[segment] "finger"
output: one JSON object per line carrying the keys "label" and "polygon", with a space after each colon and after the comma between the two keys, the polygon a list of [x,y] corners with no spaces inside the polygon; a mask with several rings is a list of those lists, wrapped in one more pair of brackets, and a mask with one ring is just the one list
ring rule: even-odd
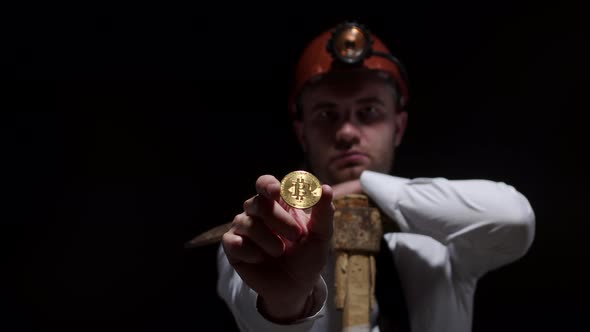
{"label": "finger", "polygon": [[267,198],[274,201],[278,201],[280,198],[280,181],[271,175],[263,175],[257,179],[255,186],[258,194],[262,195]]}
{"label": "finger", "polygon": [[250,239],[251,241],[269,255],[274,257],[278,257],[284,253],[284,244],[279,237],[272,232],[261,220],[257,220],[243,213],[237,216],[232,224],[234,234]]}
{"label": "finger", "polygon": [[301,237],[302,231],[301,227],[294,217],[285,210],[278,202],[261,195],[258,195],[244,202],[244,212],[251,217],[258,218],[264,222],[270,229],[278,235],[286,238],[292,241],[296,241]]}
{"label": "finger", "polygon": [[261,263],[265,258],[263,251],[246,238],[235,234],[230,231],[224,234],[222,238],[222,245],[228,259],[231,264],[235,264],[243,262],[246,263]]}
{"label": "finger", "polygon": [[345,182],[332,186],[333,192],[333,199],[337,199],[350,194],[361,194],[363,191],[359,180],[352,180],[354,181],[349,181]]}
{"label": "finger", "polygon": [[312,209],[309,227],[309,232],[315,235],[326,239],[331,237],[333,228],[333,218],[335,207],[332,201],[333,199],[333,189],[328,185],[322,185],[322,195],[319,201]]}

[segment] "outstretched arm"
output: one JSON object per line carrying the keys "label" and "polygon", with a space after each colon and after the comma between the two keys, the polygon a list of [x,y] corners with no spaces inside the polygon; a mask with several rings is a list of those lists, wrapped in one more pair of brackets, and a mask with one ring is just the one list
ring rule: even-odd
{"label": "outstretched arm", "polygon": [[332,202],[332,190],[329,186],[323,185],[321,199],[309,212],[287,206],[280,198],[280,182],[270,175],[260,176],[256,183],[256,190],[258,194],[244,202],[244,211],[235,217],[230,230],[224,234],[218,257],[218,292],[223,300],[227,303],[242,331],[309,331],[325,302],[327,293],[327,288],[321,276],[321,272],[327,262],[332,232],[332,220],[334,209]]}
{"label": "outstretched arm", "polygon": [[306,332],[313,331],[316,320],[325,314],[327,294],[327,286],[323,280],[319,280],[312,293],[314,297],[310,309],[310,316],[292,322],[287,324],[274,322],[263,315],[258,305],[259,295],[243,281],[229,262],[221,245],[218,251],[217,260],[218,276],[217,287],[217,291],[222,300],[227,304],[233,316],[240,331],[247,332],[262,332],[266,331],[281,332]]}

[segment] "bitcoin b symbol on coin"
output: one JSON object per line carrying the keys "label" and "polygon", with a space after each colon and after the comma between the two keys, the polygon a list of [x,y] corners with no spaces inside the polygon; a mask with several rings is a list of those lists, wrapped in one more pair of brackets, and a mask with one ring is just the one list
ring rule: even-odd
{"label": "bitcoin b symbol on coin", "polygon": [[293,197],[298,201],[302,202],[305,198],[305,197],[310,190],[311,184],[304,182],[306,181],[302,178],[297,178],[295,184],[294,182],[294,186],[289,189],[293,193]]}
{"label": "bitcoin b symbol on coin", "polygon": [[286,203],[293,207],[304,209],[311,207],[319,201],[322,192],[321,185],[318,179],[310,173],[305,171],[295,171],[286,175],[281,182],[281,196]]}

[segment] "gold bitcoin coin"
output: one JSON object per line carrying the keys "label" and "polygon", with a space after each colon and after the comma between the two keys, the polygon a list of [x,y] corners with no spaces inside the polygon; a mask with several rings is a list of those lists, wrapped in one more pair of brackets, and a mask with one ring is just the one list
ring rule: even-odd
{"label": "gold bitcoin coin", "polygon": [[300,171],[294,171],[286,175],[281,181],[281,188],[280,192],[283,199],[290,206],[301,209],[306,209],[315,205],[319,200],[322,194],[321,182],[312,174],[308,172],[299,170]]}

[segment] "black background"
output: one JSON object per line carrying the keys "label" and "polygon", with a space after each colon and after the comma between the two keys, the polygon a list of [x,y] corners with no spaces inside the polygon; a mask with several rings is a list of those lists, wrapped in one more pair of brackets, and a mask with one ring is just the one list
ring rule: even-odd
{"label": "black background", "polygon": [[474,331],[529,331],[550,328],[567,329],[585,323],[588,286],[586,235],[586,122],[588,78],[587,28],[582,8],[565,2],[544,5],[509,2],[433,2],[395,2],[322,5],[297,3],[255,4],[205,3],[199,6],[143,5],[136,7],[28,7],[5,11],[9,19],[3,25],[3,70],[5,79],[2,131],[5,196],[2,221],[4,254],[3,330],[26,330],[52,327],[77,330],[180,331],[234,330],[236,325],[216,293],[216,246],[192,250],[183,249],[184,242],[213,226],[230,221],[251,194],[256,177],[267,172],[278,177],[299,166],[301,154],[287,121],[286,102],[293,65],[303,45],[317,33],[347,19],[356,19],[378,34],[406,65],[410,78],[411,94],[409,128],[398,154],[396,174],[409,177],[483,178],[510,183],[528,197],[537,215],[537,233],[532,249],[521,261],[488,274],[481,280],[475,300]]}

